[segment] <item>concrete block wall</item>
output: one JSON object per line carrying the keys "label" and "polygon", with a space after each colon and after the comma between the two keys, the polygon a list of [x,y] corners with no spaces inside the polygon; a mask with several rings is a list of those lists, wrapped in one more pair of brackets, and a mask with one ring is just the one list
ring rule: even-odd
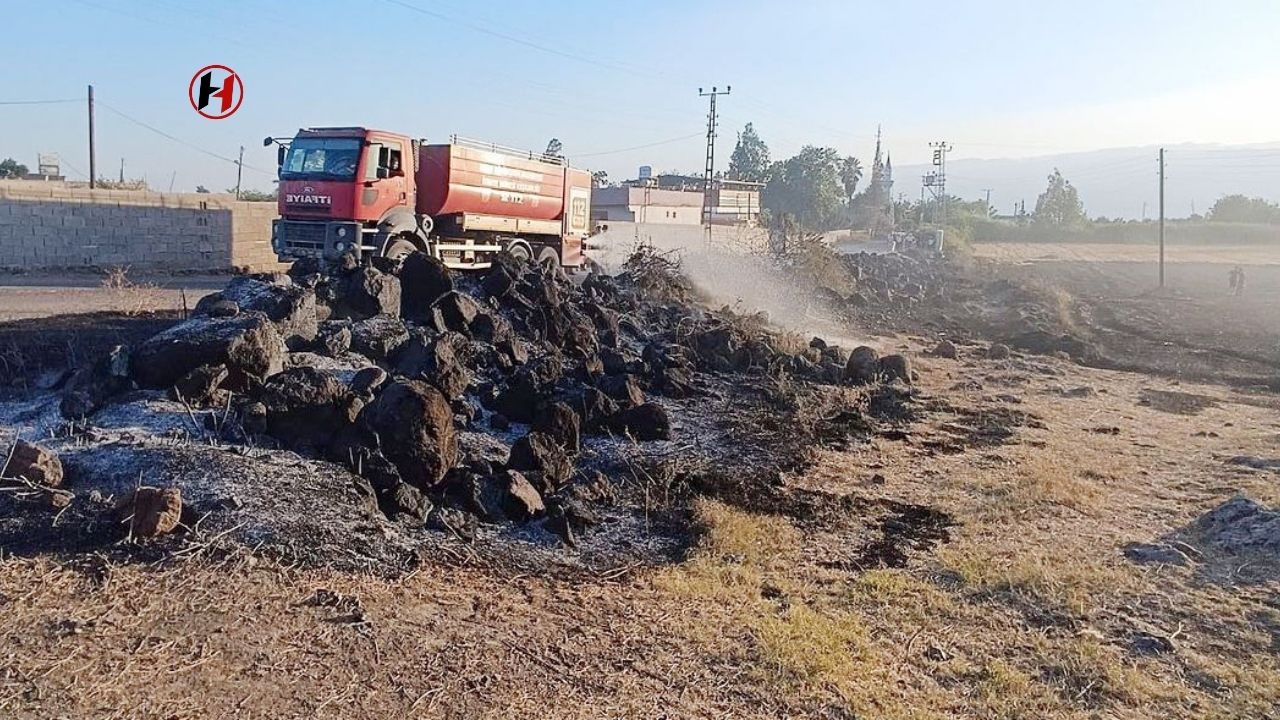
{"label": "concrete block wall", "polygon": [[270,247],[270,227],[277,210],[275,204],[239,202],[227,195],[86,189],[55,183],[0,181],[0,267],[38,269],[127,266],[137,269],[164,271],[215,271],[238,270],[257,272],[282,269]]}

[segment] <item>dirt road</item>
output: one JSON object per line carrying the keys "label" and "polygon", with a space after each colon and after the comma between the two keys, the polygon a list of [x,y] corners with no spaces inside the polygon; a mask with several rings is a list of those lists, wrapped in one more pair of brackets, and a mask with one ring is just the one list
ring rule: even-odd
{"label": "dirt road", "polygon": [[182,310],[184,294],[188,309],[192,308],[201,297],[222,287],[226,281],[226,276],[147,276],[127,277],[113,284],[105,276],[87,273],[65,274],[32,273],[19,275],[0,274],[0,322],[5,321],[77,313],[102,312],[139,313]]}

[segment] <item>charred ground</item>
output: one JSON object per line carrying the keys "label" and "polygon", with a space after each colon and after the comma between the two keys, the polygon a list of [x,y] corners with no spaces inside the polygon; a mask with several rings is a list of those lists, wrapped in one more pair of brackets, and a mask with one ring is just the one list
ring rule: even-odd
{"label": "charred ground", "polygon": [[[63,401],[90,386],[50,365],[5,405],[4,423],[54,448],[65,460],[70,506],[56,509],[49,494],[23,485],[5,503],[7,562],[2,591],[11,611],[4,637],[25,649],[7,666],[5,707],[32,718],[113,706],[139,695],[159,714],[199,698],[209,715],[509,715],[554,707],[551,716],[1088,717],[1264,717],[1280,698],[1275,649],[1274,472],[1280,430],[1271,393],[1107,369],[1110,346],[1078,296],[1045,283],[904,256],[835,258],[837,271],[794,278],[814,291],[831,320],[877,336],[878,351],[846,352],[770,326],[764,316],[707,309],[670,262],[648,254],[616,277],[571,284],[513,268],[522,298],[553,288],[570,307],[586,301],[618,312],[617,364],[598,340],[599,373],[572,327],[609,334],[585,308],[582,323],[486,290],[483,279],[454,279],[451,289],[476,301],[477,311],[403,320],[409,342],[423,345],[412,374],[392,346],[400,330],[381,316],[316,318],[315,338],[291,349],[260,387],[241,374],[272,359],[238,346],[226,374],[186,371],[173,386],[211,389],[209,406],[169,388],[119,389],[76,423],[63,416]],[[410,484],[424,469],[386,459],[422,498],[423,517],[367,477],[385,447],[362,433],[376,421],[361,417],[393,384],[417,377],[445,397],[459,454],[437,483]],[[239,279],[195,318],[256,319],[254,287],[276,298],[310,288],[319,308],[366,305],[386,279],[355,267],[335,276]],[[174,533],[146,542],[121,541],[115,506],[141,479],[181,487],[185,506],[201,510]],[[645,439],[606,420],[593,428],[575,400],[589,388],[617,402],[661,405],[672,437]],[[507,480],[514,461],[545,506],[530,519],[484,517],[494,477]],[[539,474],[563,465],[544,443],[525,440],[534,431],[550,434],[573,465],[566,483],[542,493]],[[500,315],[529,356],[506,367],[468,359],[503,352]],[[253,691],[256,677],[295,679],[284,693]],[[563,429],[573,424],[558,402],[580,417],[578,452]],[[498,400],[514,388],[542,398],[531,404]],[[318,413],[304,388],[333,391]],[[331,450],[348,426],[360,432],[336,457]],[[353,414],[345,397],[379,387]],[[283,343],[298,324],[269,318]],[[74,660],[82,672],[64,677],[55,670]],[[518,407],[549,412],[522,423]]]}

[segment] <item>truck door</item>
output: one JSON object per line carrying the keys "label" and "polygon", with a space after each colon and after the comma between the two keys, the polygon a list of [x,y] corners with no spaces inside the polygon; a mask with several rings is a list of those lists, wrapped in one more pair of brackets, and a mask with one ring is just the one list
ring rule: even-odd
{"label": "truck door", "polygon": [[389,210],[398,206],[411,205],[413,200],[410,196],[410,174],[413,170],[406,165],[411,161],[405,150],[403,140],[392,138],[381,138],[374,136],[366,146],[363,160],[362,189],[360,196],[360,217],[365,220],[378,220]]}

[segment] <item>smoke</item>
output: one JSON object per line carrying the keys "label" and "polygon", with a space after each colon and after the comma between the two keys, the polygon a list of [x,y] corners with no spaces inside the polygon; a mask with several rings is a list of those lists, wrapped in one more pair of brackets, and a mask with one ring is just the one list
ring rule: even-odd
{"label": "smoke", "polygon": [[850,347],[867,343],[856,329],[839,320],[837,315],[819,299],[813,288],[782,272],[767,255],[767,231],[757,228],[713,226],[710,238],[702,226],[609,223],[609,230],[592,238],[590,257],[610,272],[617,272],[639,244],[651,245],[660,252],[671,253],[678,258],[683,272],[696,287],[717,305],[726,305],[740,313],[766,312],[772,327],[806,336],[818,335],[831,342]]}

